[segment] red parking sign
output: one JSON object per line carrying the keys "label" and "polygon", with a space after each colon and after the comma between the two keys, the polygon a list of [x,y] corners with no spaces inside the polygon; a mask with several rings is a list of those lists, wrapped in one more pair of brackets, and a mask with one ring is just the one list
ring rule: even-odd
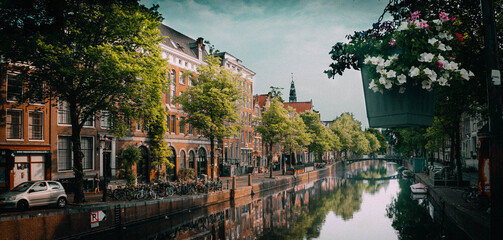
{"label": "red parking sign", "polygon": [[99,222],[99,212],[97,211],[93,212],[92,213],[91,211],[90,216],[91,223],[95,223]]}

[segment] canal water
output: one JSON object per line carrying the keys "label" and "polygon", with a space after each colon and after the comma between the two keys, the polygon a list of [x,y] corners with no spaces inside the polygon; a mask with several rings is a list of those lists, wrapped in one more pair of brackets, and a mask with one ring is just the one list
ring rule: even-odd
{"label": "canal water", "polygon": [[187,209],[175,214],[152,221],[122,227],[120,231],[108,232],[98,238],[121,239],[224,239],[228,240],[239,239],[408,239],[450,239],[439,225],[432,220],[435,215],[432,203],[428,200],[427,195],[413,195],[410,190],[411,180],[397,177],[397,164],[380,161],[366,161],[348,165],[334,177],[327,178],[281,191],[259,194],[249,198],[239,199],[233,202],[227,202],[202,209]]}

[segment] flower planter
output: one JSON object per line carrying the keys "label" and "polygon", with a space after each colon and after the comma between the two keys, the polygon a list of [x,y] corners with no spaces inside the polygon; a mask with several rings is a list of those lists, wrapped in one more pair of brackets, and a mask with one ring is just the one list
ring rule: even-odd
{"label": "flower planter", "polygon": [[375,128],[399,128],[414,127],[431,126],[433,122],[434,108],[434,92],[422,89],[420,85],[413,86],[409,85],[405,85],[407,90],[403,93],[399,93],[398,88],[394,87],[391,91],[387,91],[383,94],[379,92],[375,92],[369,88],[370,80],[366,70],[367,66],[363,65],[361,70],[367,115],[370,127]]}

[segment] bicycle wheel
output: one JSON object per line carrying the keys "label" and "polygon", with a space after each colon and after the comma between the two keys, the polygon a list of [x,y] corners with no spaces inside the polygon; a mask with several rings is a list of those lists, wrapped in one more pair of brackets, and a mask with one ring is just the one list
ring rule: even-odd
{"label": "bicycle wheel", "polygon": [[165,192],[166,194],[164,195],[168,196],[172,196],[174,195],[174,191],[173,187],[168,186],[168,187],[165,188]]}
{"label": "bicycle wheel", "polygon": [[114,199],[119,200],[124,200],[125,198],[125,191],[122,189],[116,189],[115,191],[114,189],[112,196],[113,194]]}

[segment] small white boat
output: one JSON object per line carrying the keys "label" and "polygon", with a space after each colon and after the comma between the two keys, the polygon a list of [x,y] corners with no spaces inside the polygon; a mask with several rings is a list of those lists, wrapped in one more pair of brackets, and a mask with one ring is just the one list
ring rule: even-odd
{"label": "small white boat", "polygon": [[412,193],[417,194],[423,194],[427,193],[427,186],[422,183],[417,183],[415,184],[414,184],[410,186]]}

